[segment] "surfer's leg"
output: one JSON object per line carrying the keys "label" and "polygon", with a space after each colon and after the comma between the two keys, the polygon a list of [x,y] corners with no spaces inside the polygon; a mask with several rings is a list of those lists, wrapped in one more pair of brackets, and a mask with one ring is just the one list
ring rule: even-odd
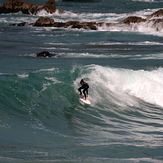
{"label": "surfer's leg", "polygon": [[80,95],[82,95],[81,88],[81,86],[78,90],[80,93]]}
{"label": "surfer's leg", "polygon": [[84,88],[83,93],[86,101],[88,94],[87,93],[87,89],[85,89]]}
{"label": "surfer's leg", "polygon": [[86,89],[86,95],[88,98],[88,89]]}
{"label": "surfer's leg", "polygon": [[86,89],[85,87],[86,97],[88,97],[88,91],[89,85],[87,85]]}

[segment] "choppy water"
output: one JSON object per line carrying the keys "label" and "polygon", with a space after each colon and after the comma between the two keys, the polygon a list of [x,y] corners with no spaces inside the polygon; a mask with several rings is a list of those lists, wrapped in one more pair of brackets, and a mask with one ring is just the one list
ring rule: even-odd
{"label": "choppy water", "polygon": [[[163,30],[158,31],[151,24],[143,23],[130,27],[122,26],[109,28],[104,26],[95,31],[73,29],[57,28],[19,27],[7,26],[12,23],[29,22],[35,22],[40,16],[44,16],[52,18],[56,21],[60,21],[64,22],[72,20],[82,21],[91,21],[111,23],[119,22],[129,16],[137,16],[146,17],[163,7],[163,0],[127,0],[119,1],[100,0],[90,3],[70,2],[56,1],[57,8],[66,10],[65,14],[49,14],[43,11],[35,15],[24,15],[20,13],[0,15],[0,101],[0,162],[5,163],[9,162],[14,163],[31,162],[35,163],[46,162],[75,162],[79,163],[124,162],[152,162],[159,163],[163,162],[163,60]],[[91,105],[84,105],[79,102],[77,90],[81,78],[84,78],[90,84],[89,94],[89,98],[92,103]],[[36,58],[35,54],[44,50],[58,54],[61,58]],[[41,0],[38,4],[44,4],[46,0]],[[1,0],[0,5],[6,1]],[[37,3],[32,0],[28,2]]]}

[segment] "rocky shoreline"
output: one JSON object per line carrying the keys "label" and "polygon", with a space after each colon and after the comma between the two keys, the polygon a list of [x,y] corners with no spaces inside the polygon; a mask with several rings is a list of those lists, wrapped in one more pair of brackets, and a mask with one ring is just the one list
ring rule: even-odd
{"label": "rocky shoreline", "polygon": [[[130,26],[134,23],[140,24],[138,23],[144,22],[152,24],[152,27],[159,31],[163,29],[163,9],[161,9],[153,13],[146,18],[139,17],[135,16],[130,16],[123,20],[117,23],[94,22],[81,22],[77,21],[59,22],[55,22],[55,20],[48,17],[41,17],[34,22],[25,22],[10,24],[12,26],[24,26],[43,27],[48,27],[67,28],[83,29],[90,30],[97,30],[98,28],[103,26],[108,27],[121,25]],[[22,0],[10,0],[1,5],[0,8],[0,14],[14,13],[18,12],[22,12],[23,14],[27,14],[36,15],[39,11],[44,10],[49,13],[53,13],[57,12],[62,13],[65,11],[61,10],[57,10],[56,5],[54,0],[50,0],[46,3],[44,5],[40,5],[32,4],[29,2],[25,2]],[[49,57],[54,56],[46,52],[44,52],[39,55],[38,54],[35,56],[42,57]]]}
{"label": "rocky shoreline", "polygon": [[[157,26],[158,23],[161,24],[161,28],[163,28],[163,18],[162,20],[163,14],[163,9],[160,9],[149,16],[145,19],[140,17],[134,16],[127,17],[127,18],[117,23],[94,22],[81,22],[77,21],[59,22],[55,22],[55,20],[47,17],[41,17],[33,23],[25,22],[18,23],[14,24],[10,24],[13,26],[28,26],[47,27],[54,27],[71,28],[82,29],[93,30],[97,30],[99,26],[100,27],[104,25],[107,26],[114,26],[122,24],[129,25],[133,23],[149,22],[153,23],[153,26]],[[48,12],[49,13],[55,13],[56,11],[63,12],[61,13],[65,12],[62,10],[58,10],[56,9],[56,5],[54,0],[50,0],[44,5],[40,5],[32,4],[28,2],[24,2],[23,0],[10,0],[1,5],[0,8],[0,14],[5,13],[13,13],[21,11],[24,14],[37,14],[38,11],[44,10]]]}
{"label": "rocky shoreline", "polygon": [[[56,5],[54,0],[50,0],[46,3],[43,5],[33,4],[29,2],[25,2],[22,0],[10,0],[6,2],[2,5],[0,5],[0,14],[14,13],[18,12],[22,12],[24,14],[36,15],[39,11],[44,10],[48,12],[49,13],[55,13],[57,9],[56,10]],[[63,12],[63,10],[58,10],[59,12]]]}
{"label": "rocky shoreline", "polygon": [[[96,30],[99,28],[97,27],[102,27],[104,25],[107,27],[112,26],[116,26],[124,24],[125,25],[129,26],[134,23],[138,23],[145,22],[153,24],[153,28],[159,26],[159,28],[157,28],[157,31],[160,31],[163,27],[163,19],[159,18],[155,18],[151,19],[153,17],[157,17],[156,16],[154,12],[152,15],[154,16],[150,17],[152,16],[150,16],[145,19],[140,17],[134,16],[132,16],[128,17],[120,22],[116,23],[112,23],[98,22],[81,22],[77,21],[59,22],[55,22],[55,20],[47,17],[40,17],[40,18],[35,21],[37,22],[31,23],[26,22],[10,24],[12,26],[26,26],[43,27],[50,27],[67,28],[83,29],[90,30]],[[162,9],[156,12],[156,13],[160,12],[163,16],[163,11]],[[161,15],[157,16],[160,17],[160,16]]]}

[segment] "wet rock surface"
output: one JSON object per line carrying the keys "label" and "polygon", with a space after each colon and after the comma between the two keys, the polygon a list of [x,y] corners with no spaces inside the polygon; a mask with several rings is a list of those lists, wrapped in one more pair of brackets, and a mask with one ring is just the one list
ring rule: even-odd
{"label": "wet rock surface", "polygon": [[56,5],[54,0],[49,0],[45,5],[41,5],[33,4],[29,2],[26,2],[22,0],[10,0],[4,3],[4,4],[0,6],[0,14],[5,13],[11,13],[22,12],[24,14],[36,14],[38,11],[43,10],[48,11],[46,12],[52,13],[56,12]]}
{"label": "wet rock surface", "polygon": [[[133,24],[133,23],[137,23],[138,24],[144,22],[151,23],[154,28],[156,27],[157,28],[156,30],[158,31],[162,29],[163,27],[163,18],[162,20],[163,14],[163,9],[159,9],[161,10],[156,11],[146,18],[143,18],[135,16],[130,16],[123,20],[117,23],[94,22],[83,22],[75,21],[59,22],[55,22],[55,20],[50,18],[45,17],[41,17],[35,22],[32,23],[24,22],[12,24],[10,25],[15,26],[25,26],[44,27],[48,27],[67,28],[83,29],[90,30],[96,30],[104,25],[107,27],[112,26],[122,25],[123,24],[129,26]],[[49,0],[46,4],[42,5],[38,5],[32,4],[29,2],[25,2],[22,0],[10,0],[0,6],[0,13],[13,13],[21,11],[24,14],[36,14],[38,11],[45,10],[49,13],[53,13],[56,12],[56,5],[54,0]],[[62,10],[58,10],[61,12],[59,13],[65,12]],[[158,27],[159,25],[159,29]]]}

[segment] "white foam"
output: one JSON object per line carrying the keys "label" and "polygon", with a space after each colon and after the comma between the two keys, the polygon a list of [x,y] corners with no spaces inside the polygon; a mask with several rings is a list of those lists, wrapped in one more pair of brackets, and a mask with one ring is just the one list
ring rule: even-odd
{"label": "white foam", "polygon": [[85,66],[86,71],[82,70],[80,75],[79,73],[80,77],[73,83],[76,85],[78,84],[81,78],[83,78],[87,80],[90,86],[90,96],[89,98],[91,102],[96,103],[102,103],[103,105],[109,101],[109,103],[113,103],[117,105],[123,106],[124,105],[135,106],[139,106],[139,99],[151,104],[158,105],[163,107],[163,89],[162,91],[163,83],[163,68],[160,68],[156,70],[151,71],[139,70],[136,71],[128,69],[120,69],[93,65],[91,66]]}
{"label": "white foam", "polygon": [[146,18],[146,17],[150,15],[154,12],[162,8],[158,8],[156,9],[146,9],[138,11],[131,13],[124,13],[120,14],[114,13],[77,13],[69,11],[66,11],[62,13],[57,12],[50,14],[52,13],[48,13],[44,10],[42,10],[37,13],[37,16],[45,16],[53,18],[56,21],[60,22],[73,21],[88,22],[92,21],[99,22],[112,23],[116,23],[128,17],[129,16],[138,16]]}
{"label": "white foam", "polygon": [[[147,41],[140,42],[142,41],[138,42],[124,42],[126,43],[125,44],[132,45],[163,45],[163,43],[159,42]],[[87,45],[116,45],[114,44],[119,45],[123,45],[124,43],[122,42],[105,42],[101,41],[103,42],[92,42]]]}
{"label": "white foam", "polygon": [[23,78],[28,78],[29,74],[18,74],[18,77]]}
{"label": "white foam", "polygon": [[99,55],[86,52],[87,53],[60,53],[60,56],[64,56],[68,58],[110,58],[110,55],[105,55],[101,54]]}
{"label": "white foam", "polygon": [[154,0],[131,0],[133,1],[146,2],[157,2]]}
{"label": "white foam", "polygon": [[57,68],[52,68],[48,69],[42,69],[35,71],[36,73],[41,72],[45,72],[50,71],[48,72],[53,71],[59,71],[59,69]]}
{"label": "white foam", "polygon": [[43,83],[42,90],[39,92],[41,93],[45,91],[50,85],[51,87],[51,83]]}
{"label": "white foam", "polygon": [[52,14],[47,12],[46,10],[41,10],[37,12],[37,16],[51,16]]}
{"label": "white foam", "polygon": [[56,22],[62,22],[73,21],[88,22],[92,21],[99,22],[114,23],[117,22],[122,19],[125,18],[126,14],[107,13],[77,13],[69,11],[66,11],[62,13],[59,13],[58,9],[55,13],[52,13],[52,14],[45,11],[46,10],[42,10],[37,13],[37,16],[44,16],[53,18]]}
{"label": "white foam", "polygon": [[136,16],[144,18],[146,18],[155,12],[161,9],[162,8],[156,8],[154,9],[145,9],[131,13],[129,13],[129,16]]}
{"label": "white foam", "polygon": [[51,77],[45,77],[45,79],[53,82],[53,84],[58,83],[62,83],[56,79],[57,78]]}
{"label": "white foam", "polygon": [[157,25],[155,25],[155,21],[145,21],[147,22],[138,23],[138,24],[136,23],[132,24],[131,30],[134,31],[138,31],[144,33],[146,33],[154,35],[163,36],[163,27],[162,29],[163,25],[163,22],[157,23]]}
{"label": "white foam", "polygon": [[[11,16],[2,15],[1,20],[0,18],[0,23],[4,23],[8,24],[24,22],[33,23],[37,20],[40,16],[49,17],[53,19],[57,22],[77,21],[84,22],[96,22],[113,23],[117,23],[125,19],[130,16],[138,16],[144,18],[145,18],[150,15],[156,11],[160,9],[161,8],[156,8],[158,9],[146,9],[138,11],[131,13],[125,13],[121,14],[113,13],[75,13],[70,11],[66,11],[63,13],[59,13],[58,11],[52,14],[48,13],[44,10],[39,11],[36,15],[28,16],[30,15],[25,15],[20,13],[10,14]],[[115,31],[138,32],[147,34],[156,35],[162,37],[163,35],[163,23],[157,23],[157,25],[154,24],[154,21],[145,21],[147,22],[139,23],[134,23],[130,25],[122,24],[121,24],[114,26],[106,26],[106,24],[100,27],[98,27],[98,31]],[[47,27],[45,28],[35,27],[35,32],[42,30],[50,31],[56,28],[52,27]],[[70,30],[68,27],[66,30]],[[82,30],[86,31],[87,30],[81,29]],[[54,37],[53,35],[50,36]],[[159,17],[155,18],[158,19],[158,18]],[[75,30],[77,29],[72,29]]]}
{"label": "white foam", "polygon": [[157,35],[158,36],[162,37],[163,35],[163,24],[162,22],[158,23],[157,24],[156,26],[154,21],[145,21],[147,22],[137,23],[132,23],[129,25],[123,24],[119,24],[112,26],[108,26],[104,25],[100,27],[96,27],[98,28],[98,31],[117,31],[134,32],[139,32],[143,34]]}
{"label": "white foam", "polygon": [[[152,54],[140,55],[142,56],[138,59],[145,60],[153,59],[158,60],[163,59],[163,53],[159,53],[161,54]],[[129,59],[135,60],[133,59],[137,59],[136,56],[132,58]],[[138,56],[138,55],[137,54],[137,56]]]}

